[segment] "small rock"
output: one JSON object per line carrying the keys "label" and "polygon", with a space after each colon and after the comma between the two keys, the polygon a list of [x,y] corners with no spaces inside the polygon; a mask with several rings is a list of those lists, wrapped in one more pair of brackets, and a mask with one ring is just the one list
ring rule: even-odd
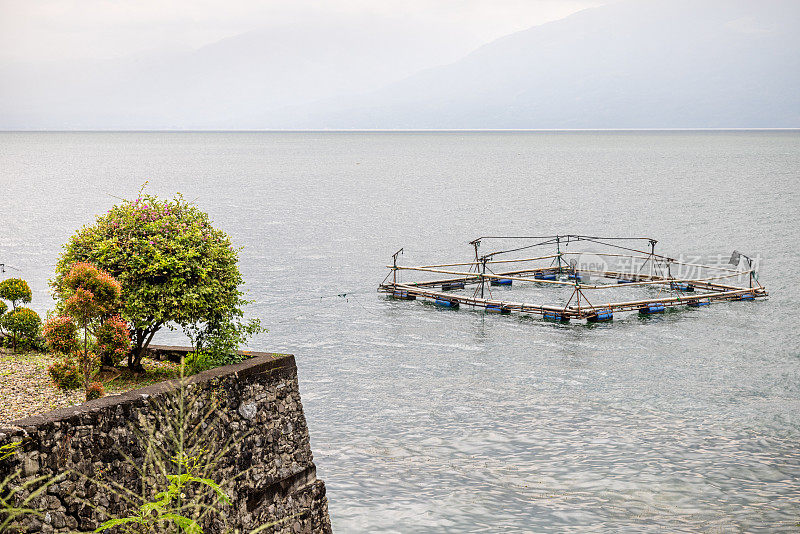
{"label": "small rock", "polygon": [[28,457],[24,460],[23,467],[25,476],[29,477],[34,475],[38,472],[39,468],[39,464],[37,459],[33,457]]}
{"label": "small rock", "polygon": [[52,510],[58,510],[61,506],[61,501],[56,496],[52,495],[48,495],[46,498],[46,505],[47,509]]}
{"label": "small rock", "polygon": [[249,403],[245,403],[241,404],[238,410],[239,414],[246,419],[250,420],[254,418],[257,412],[257,408],[255,404],[251,402]]}
{"label": "small rock", "polygon": [[52,520],[52,526],[55,528],[62,528],[66,526],[66,518],[64,513],[60,512],[55,512],[51,514]]}

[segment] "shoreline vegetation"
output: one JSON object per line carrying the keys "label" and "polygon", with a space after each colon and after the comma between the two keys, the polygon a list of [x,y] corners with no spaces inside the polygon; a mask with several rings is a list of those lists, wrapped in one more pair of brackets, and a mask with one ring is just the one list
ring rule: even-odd
{"label": "shoreline vegetation", "polygon": [[[213,227],[207,214],[178,194],[172,201],[143,194],[144,185],[135,201],[124,200],[73,235],[64,246],[50,284],[56,304],[44,320],[26,305],[33,299],[29,284],[19,277],[0,280],[0,426],[26,425],[21,420],[109,395],[113,396],[172,379],[181,379],[178,400],[163,416],[165,425],[175,430],[174,446],[151,459],[151,470],[136,464],[144,494],[130,500],[138,483],[135,478],[113,490],[130,505],[115,508],[114,516],[78,513],[63,501],[53,504],[38,498],[66,478],[106,486],[91,470],[78,474],[67,468],[26,479],[42,471],[37,453],[25,444],[27,437],[7,443],[9,436],[0,432],[0,456],[6,460],[20,451],[33,454],[18,468],[0,465],[0,532],[39,532],[46,522],[49,532],[75,528],[80,523],[82,530],[149,533],[181,530],[185,534],[203,534],[202,526],[223,524],[226,517],[206,517],[231,501],[220,484],[234,481],[208,479],[231,443],[216,451],[209,450],[208,417],[216,414],[216,401],[200,403],[207,412],[200,421],[189,421],[185,408],[188,401],[185,388],[189,376],[250,358],[250,353],[239,350],[251,336],[264,331],[258,319],[244,319],[243,280],[238,268],[238,250],[224,232]],[[182,329],[192,342],[177,362],[152,359],[147,348],[160,329]],[[164,448],[153,428],[139,437],[145,451]],[[252,534],[295,517],[261,524]],[[77,431],[73,422],[67,424],[68,440]],[[193,445],[184,439],[193,432],[199,432]],[[162,478],[161,483],[144,489],[152,478]],[[90,507],[104,506],[101,501],[88,503]]]}
{"label": "shoreline vegetation", "polygon": [[[242,307],[248,303],[241,288],[243,280],[238,268],[238,250],[226,233],[214,227],[207,214],[179,195],[167,201],[144,193],[146,181],[135,200],[124,200],[73,234],[65,244],[50,284],[56,304],[44,320],[26,305],[32,301],[32,293],[26,280],[11,277],[0,282],[0,364],[2,404],[0,408],[0,423],[78,403],[83,399],[89,400],[181,376],[241,361],[247,357],[238,350],[254,335],[264,331],[258,319],[245,319]],[[162,329],[182,329],[191,340],[191,349],[180,364],[144,358],[155,333]]]}

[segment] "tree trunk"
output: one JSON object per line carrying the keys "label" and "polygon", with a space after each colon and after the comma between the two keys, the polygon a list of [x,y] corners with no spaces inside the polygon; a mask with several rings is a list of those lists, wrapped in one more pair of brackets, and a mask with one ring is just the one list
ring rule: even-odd
{"label": "tree trunk", "polygon": [[83,324],[84,334],[84,355],[83,359],[84,383],[84,388],[86,396],[88,397],[89,381],[90,380],[91,364],[88,351],[88,330],[87,325]]}
{"label": "tree trunk", "polygon": [[129,354],[128,359],[128,366],[131,371],[136,372],[142,372],[144,369],[141,363],[143,357],[154,335],[161,328],[161,323],[156,323],[150,328],[142,330],[136,330],[136,345]]}

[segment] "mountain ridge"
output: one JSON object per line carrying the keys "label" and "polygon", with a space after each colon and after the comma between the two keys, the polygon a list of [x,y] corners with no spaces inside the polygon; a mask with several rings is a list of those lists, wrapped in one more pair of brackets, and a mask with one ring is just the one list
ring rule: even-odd
{"label": "mountain ridge", "polygon": [[[349,100],[347,109],[305,111],[310,119],[303,126],[350,128],[422,128],[458,129],[761,128],[800,127],[800,93],[794,89],[800,84],[800,39],[794,29],[800,20],[800,4],[782,0],[772,0],[754,5],[745,1],[660,2],[651,0],[621,3],[587,9],[563,19],[508,35],[481,47],[451,65],[426,70],[380,90]],[[541,48],[531,55],[520,65],[520,51]],[[734,21],[746,29],[731,27]]]}
{"label": "mountain ridge", "polygon": [[[628,0],[579,11],[567,17],[510,34],[460,55],[440,48],[455,34],[442,31],[432,40],[421,42],[407,25],[378,25],[332,20],[316,27],[275,27],[236,35],[196,50],[144,55],[126,62],[102,61],[50,66],[50,75],[24,66],[0,68],[0,129],[122,130],[529,129],[671,129],[800,128],[800,31],[800,3],[793,0]],[[433,60],[449,56],[460,58],[447,63]]]}

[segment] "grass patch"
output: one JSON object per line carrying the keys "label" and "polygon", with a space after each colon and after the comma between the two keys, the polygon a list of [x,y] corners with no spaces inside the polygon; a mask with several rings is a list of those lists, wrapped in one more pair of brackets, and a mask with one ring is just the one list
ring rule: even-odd
{"label": "grass patch", "polygon": [[[167,361],[159,361],[143,359],[142,364],[145,369],[145,373],[135,373],[130,371],[127,367],[121,368],[117,368],[120,374],[114,378],[104,381],[104,385],[108,393],[120,393],[140,388],[163,381],[180,377],[180,364]],[[100,382],[103,378],[101,374]]]}

